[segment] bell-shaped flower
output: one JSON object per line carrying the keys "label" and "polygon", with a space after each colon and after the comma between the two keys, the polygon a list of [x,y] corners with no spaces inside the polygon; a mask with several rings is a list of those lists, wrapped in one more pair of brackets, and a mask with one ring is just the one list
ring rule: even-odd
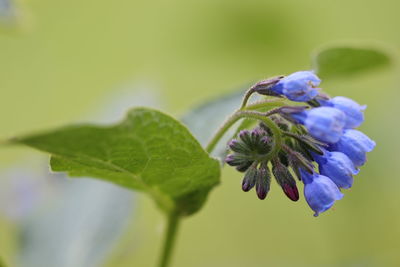
{"label": "bell-shaped flower", "polygon": [[345,128],[355,128],[360,126],[364,120],[364,115],[363,111],[366,109],[366,105],[361,105],[349,98],[341,96],[338,96],[328,100],[320,100],[319,103],[324,106],[328,106],[336,108],[344,112],[346,116],[346,121]]}
{"label": "bell-shaped flower", "polygon": [[324,150],[324,155],[319,155],[313,152],[313,157],[319,165],[319,170],[320,174],[328,177],[340,188],[344,188],[346,189],[351,187],[353,183],[353,175],[356,175],[358,172],[353,163],[346,155],[340,152],[331,152]]}
{"label": "bell-shaped flower", "polygon": [[318,88],[317,88],[321,81],[312,71],[300,71],[289,75],[280,80],[280,81],[269,89],[278,94],[286,96],[289,100],[300,102],[306,102],[311,100],[318,95]]}
{"label": "bell-shaped flower", "polygon": [[366,152],[369,152],[373,150],[376,144],[376,143],[363,133],[357,130],[351,129],[347,129],[341,137],[337,143],[331,145],[329,148],[330,151],[338,151],[343,153],[347,155],[352,161],[355,167],[363,166],[366,161]]}
{"label": "bell-shaped flower", "polygon": [[343,133],[344,125],[345,127],[346,116],[342,111],[335,108],[329,107],[318,107],[310,110],[306,110],[299,113],[293,113],[291,116],[300,123],[304,125],[307,129],[310,135],[320,141],[328,143],[334,143],[338,142]]}
{"label": "bell-shaped flower", "polygon": [[315,212],[314,216],[318,216],[320,213],[325,211],[332,207],[336,200],[340,200],[343,196],[339,189],[333,181],[327,177],[316,173],[310,174],[304,170],[300,170],[302,179],[304,183],[304,195],[309,206]]}

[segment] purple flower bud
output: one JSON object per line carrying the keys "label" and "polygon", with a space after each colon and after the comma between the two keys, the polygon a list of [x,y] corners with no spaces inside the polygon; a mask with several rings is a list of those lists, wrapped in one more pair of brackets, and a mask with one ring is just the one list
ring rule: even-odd
{"label": "purple flower bud", "polygon": [[376,143],[363,133],[357,130],[350,129],[345,130],[343,135],[337,143],[331,145],[329,148],[330,151],[338,151],[343,153],[347,155],[352,161],[355,167],[363,166],[366,161],[366,152],[369,152],[373,150],[376,144]]}
{"label": "purple flower bud", "polygon": [[249,149],[250,147],[250,150],[254,148],[254,144],[251,136],[251,132],[248,130],[243,130],[241,131],[240,131],[238,136]]}
{"label": "purple flower bud", "polygon": [[270,145],[273,139],[271,137],[267,136],[263,136],[260,141],[262,144],[266,145]]}
{"label": "purple flower bud", "polygon": [[270,88],[270,90],[278,94],[285,95],[289,99],[293,101],[302,102],[306,102],[311,100],[318,95],[318,88],[317,88],[321,81],[313,72],[309,71],[300,71],[289,75],[280,80],[277,84]]}
{"label": "purple flower bud", "polygon": [[244,142],[241,142],[235,139],[232,139],[228,144],[229,148],[233,151],[239,153],[246,153],[250,151],[247,146],[242,143]]}
{"label": "purple flower bud", "polygon": [[271,177],[270,176],[270,172],[268,167],[266,164],[262,164],[258,170],[257,174],[256,189],[257,194],[258,198],[262,200],[265,199],[270,189],[270,181]]}
{"label": "purple flower bud", "polygon": [[345,113],[346,117],[346,121],[345,126],[347,128],[355,128],[360,126],[364,120],[364,116],[363,112],[366,108],[366,106],[364,105],[359,105],[358,103],[351,99],[346,97],[340,96],[338,96],[326,101],[324,100],[320,100],[319,103],[324,106],[328,106],[336,108],[340,110]]}
{"label": "purple flower bud", "polygon": [[257,83],[253,86],[253,90],[258,93],[263,95],[278,96],[280,95],[270,89],[281,80],[284,76],[278,76],[276,77],[261,81]]}
{"label": "purple flower bud", "polygon": [[288,168],[281,163],[278,158],[276,158],[272,160],[272,171],[277,182],[282,188],[286,196],[293,201],[297,201],[299,199],[299,195],[295,180],[289,171]]}
{"label": "purple flower bud", "polygon": [[258,169],[257,171],[256,165],[252,164],[254,165],[252,166],[248,169],[242,182],[242,190],[246,192],[250,191],[255,185],[256,184]]}
{"label": "purple flower bud", "polygon": [[304,195],[309,206],[315,212],[314,216],[318,216],[320,213],[325,211],[332,207],[335,201],[342,199],[343,195],[338,188],[334,182],[326,176],[315,173],[312,175],[307,172],[303,170],[300,170],[304,184]]}
{"label": "purple flower bud", "polygon": [[310,135],[320,141],[328,143],[335,143],[339,140],[342,135],[346,120],[345,114],[341,111],[335,108],[329,107],[318,107],[295,114],[292,114],[292,117],[300,123],[305,125]]}
{"label": "purple flower bud", "polygon": [[242,160],[236,157],[235,154],[231,154],[229,155],[225,158],[225,162],[229,165],[232,166],[236,166],[241,165],[239,164],[243,161]]}

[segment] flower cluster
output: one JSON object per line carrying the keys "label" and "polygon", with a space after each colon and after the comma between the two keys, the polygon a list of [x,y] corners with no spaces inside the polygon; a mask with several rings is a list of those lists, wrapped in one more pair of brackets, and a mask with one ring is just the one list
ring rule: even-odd
{"label": "flower cluster", "polygon": [[[335,202],[343,197],[341,190],[350,188],[353,183],[353,176],[359,172],[358,168],[366,163],[366,153],[372,151],[376,143],[355,128],[360,126],[364,120],[364,113],[365,107],[348,98],[339,96],[331,98],[320,92],[319,85],[321,81],[312,71],[300,71],[285,77],[279,77],[266,86],[262,82],[260,87],[255,86],[252,90],[260,94],[285,97],[293,102],[304,102],[308,106],[286,106],[276,109],[275,112],[263,113],[266,119],[274,125],[268,125],[262,122],[253,130],[244,130],[239,133],[237,139],[231,140],[228,146],[232,153],[227,156],[226,161],[229,165],[236,167],[238,171],[245,172],[242,188],[246,192],[255,187],[259,198],[264,200],[270,188],[271,171],[277,182],[289,199],[296,201],[300,199],[294,175],[304,184],[304,196],[311,209],[315,212],[314,216],[329,209]],[[277,128],[280,136],[278,143],[277,133],[272,131],[272,126]]]}

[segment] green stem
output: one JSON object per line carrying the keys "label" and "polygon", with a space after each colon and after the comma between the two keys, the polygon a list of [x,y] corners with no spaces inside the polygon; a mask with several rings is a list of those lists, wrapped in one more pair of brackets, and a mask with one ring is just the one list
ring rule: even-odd
{"label": "green stem", "polygon": [[242,102],[240,109],[244,109],[246,107],[247,103],[251,96],[255,91],[254,92],[255,85],[253,86],[247,90],[243,99]]}
{"label": "green stem", "polygon": [[285,104],[284,100],[274,99],[272,100],[268,99],[266,100],[262,100],[248,105],[245,109],[248,110],[255,110],[260,109],[280,107],[285,105]]}
{"label": "green stem", "polygon": [[229,128],[237,121],[242,117],[239,116],[240,112],[241,111],[238,111],[234,113],[229,117],[227,119],[223,124],[217,131],[207,145],[205,149],[208,153],[211,153],[214,149],[217,144]]}
{"label": "green stem", "polygon": [[162,252],[159,263],[158,267],[168,267],[169,265],[174,246],[179,225],[181,217],[178,212],[171,212],[168,217],[168,222],[167,228],[165,232],[164,243]]}
{"label": "green stem", "polygon": [[211,153],[219,141],[229,128],[237,121],[242,118],[250,118],[259,120],[265,123],[271,130],[274,137],[274,145],[267,157],[274,156],[280,150],[281,142],[281,132],[278,126],[269,118],[263,113],[247,110],[239,110],[229,117],[225,122],[218,130],[206,147],[206,152]]}
{"label": "green stem", "polygon": [[[258,112],[247,110],[248,109],[253,109],[263,107],[270,107],[268,108],[284,106],[284,102],[280,101],[270,102],[272,101],[262,101],[248,106],[247,105],[246,110],[238,110],[229,117],[221,126],[213,136],[205,148],[208,153],[211,153],[220,140],[233,124],[242,118],[252,118],[261,120],[265,122],[271,129],[276,128],[277,132],[280,137],[280,132],[279,128],[275,124],[275,123],[265,116]],[[258,114],[257,118],[254,118],[255,114]]]}

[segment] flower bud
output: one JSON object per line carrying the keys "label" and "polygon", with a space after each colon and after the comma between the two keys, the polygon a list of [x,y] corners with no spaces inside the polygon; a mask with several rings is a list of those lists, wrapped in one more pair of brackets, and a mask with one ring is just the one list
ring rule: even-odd
{"label": "flower bud", "polygon": [[250,151],[248,147],[242,142],[238,140],[234,139],[232,139],[228,144],[229,148],[233,151],[235,152],[244,154],[249,152]]}
{"label": "flower bud", "polygon": [[278,76],[273,78],[265,80],[259,82],[253,86],[253,90],[258,93],[263,95],[274,96],[279,96],[281,95],[271,90],[271,88],[281,80],[284,76]]}
{"label": "flower bud", "polygon": [[243,191],[247,192],[249,191],[255,186],[257,178],[258,171],[257,168],[257,164],[253,164],[247,171],[244,178],[242,182],[242,187]]}
{"label": "flower bud", "polygon": [[249,130],[243,130],[239,132],[239,137],[247,147],[251,150],[255,149],[254,148],[254,143]]}
{"label": "flower bud", "polygon": [[288,184],[284,184],[282,187],[283,190],[286,196],[293,201],[298,201],[299,199],[299,193],[296,185],[292,186]]}
{"label": "flower bud", "polygon": [[265,199],[270,189],[270,182],[271,178],[270,175],[270,171],[266,163],[262,163],[260,167],[257,172],[256,189],[257,194],[258,198],[262,200]]}
{"label": "flower bud", "polygon": [[278,158],[275,158],[272,162],[273,164],[272,171],[274,175],[277,182],[282,188],[287,197],[293,201],[297,201],[299,199],[299,195],[295,180],[287,168],[280,162]]}
{"label": "flower bud", "polygon": [[238,158],[236,154],[232,154],[228,155],[225,159],[225,161],[228,165],[232,166],[236,166],[240,165],[243,161],[243,159],[239,158]]}
{"label": "flower bud", "polygon": [[275,85],[270,88],[270,90],[278,94],[284,95],[289,99],[293,101],[302,102],[306,102],[311,100],[318,95],[318,88],[315,88],[319,85],[321,81],[313,72],[309,71],[299,71],[287,76],[282,79]]}
{"label": "flower bud", "polygon": [[271,147],[272,140],[267,134],[261,127],[257,127],[251,131],[244,130],[239,133],[239,137],[241,141],[237,142],[234,141],[229,143],[230,148],[235,151],[242,151],[240,152],[250,157],[254,157],[258,155],[262,155],[266,154],[270,151]]}

